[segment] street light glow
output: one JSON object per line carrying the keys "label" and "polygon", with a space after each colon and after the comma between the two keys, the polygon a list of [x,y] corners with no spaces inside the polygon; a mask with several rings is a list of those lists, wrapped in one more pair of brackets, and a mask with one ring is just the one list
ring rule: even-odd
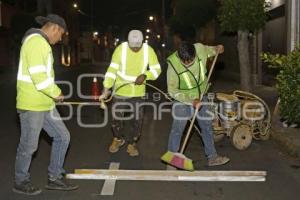
{"label": "street light glow", "polygon": [[163,47],[167,46],[163,43],[162,46]]}
{"label": "street light glow", "polygon": [[149,33],[150,31],[150,29],[147,29],[146,32]]}
{"label": "street light glow", "polygon": [[149,20],[152,21],[154,20],[154,17],[153,16],[149,16]]}
{"label": "street light glow", "polygon": [[78,8],[78,4],[76,3],[74,3],[73,6],[74,8]]}
{"label": "street light glow", "polygon": [[158,34],[157,37],[159,40],[161,36]]}
{"label": "street light glow", "polygon": [[146,35],[146,39],[149,39],[149,37],[150,36]]}

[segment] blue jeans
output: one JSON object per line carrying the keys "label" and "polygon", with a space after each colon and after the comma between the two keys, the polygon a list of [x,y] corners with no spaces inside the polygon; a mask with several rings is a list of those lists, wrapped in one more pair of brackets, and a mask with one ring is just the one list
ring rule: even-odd
{"label": "blue jeans", "polygon": [[[178,102],[173,104],[172,110],[173,120],[171,131],[169,136],[168,145],[168,150],[172,152],[178,152],[180,147],[180,144],[183,133],[184,130],[188,120],[193,116],[195,110],[193,106],[184,104]],[[208,159],[215,157],[217,154],[214,144],[212,125],[212,119],[200,119],[200,117],[205,117],[209,118],[210,115],[206,112],[209,108],[209,106],[207,105],[202,105],[199,112],[198,113],[197,118],[196,118],[201,129],[201,134],[204,145],[205,153]],[[204,102],[205,100],[207,98],[204,98]]]}
{"label": "blue jeans", "polygon": [[15,181],[17,185],[24,181],[30,181],[29,169],[31,162],[33,153],[37,150],[38,146],[40,133],[43,128],[47,133],[53,140],[51,154],[50,163],[48,169],[48,174],[51,179],[61,178],[64,172],[63,166],[66,152],[68,148],[70,140],[70,134],[55,107],[52,111],[43,111],[39,112],[35,111],[19,111],[20,120],[21,126],[21,132],[20,141],[17,150],[15,166]]}

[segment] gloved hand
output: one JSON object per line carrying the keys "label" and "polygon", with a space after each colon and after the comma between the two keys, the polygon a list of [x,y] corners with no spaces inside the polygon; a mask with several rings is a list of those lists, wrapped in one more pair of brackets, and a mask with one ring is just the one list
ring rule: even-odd
{"label": "gloved hand", "polygon": [[108,88],[104,88],[103,92],[102,93],[99,97],[99,101],[102,101],[108,98],[111,92],[110,91]]}
{"label": "gloved hand", "polygon": [[201,103],[200,99],[197,98],[193,100],[193,107],[197,109],[200,109],[201,105]]}
{"label": "gloved hand", "polygon": [[222,54],[224,51],[224,46],[222,45],[217,45],[216,47],[215,45],[215,49],[218,53]]}
{"label": "gloved hand", "polygon": [[140,75],[136,78],[135,83],[136,85],[140,85],[143,84],[143,83],[147,77],[145,74],[142,74]]}
{"label": "gloved hand", "polygon": [[60,103],[64,101],[64,95],[61,93],[58,97],[54,98],[54,100],[55,102]]}

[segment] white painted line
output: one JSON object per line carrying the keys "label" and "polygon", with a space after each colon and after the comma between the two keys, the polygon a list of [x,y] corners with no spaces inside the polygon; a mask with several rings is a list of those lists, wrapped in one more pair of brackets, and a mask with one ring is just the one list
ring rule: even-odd
{"label": "white painted line", "polygon": [[[116,179],[107,179],[107,181],[106,179],[102,188],[101,195],[113,195],[114,193],[116,181]],[[117,163],[114,162],[110,163],[109,169],[112,170],[118,170],[120,165],[120,163]]]}
{"label": "white painted line", "polygon": [[245,182],[249,181],[251,182],[256,181],[260,182],[266,180],[267,171],[195,171],[191,172],[175,170],[174,171],[158,170],[114,170],[92,169],[76,169],[74,174],[67,174],[67,178],[72,179],[79,179],[102,180],[131,180],[154,181],[229,181],[233,182],[238,181]]}

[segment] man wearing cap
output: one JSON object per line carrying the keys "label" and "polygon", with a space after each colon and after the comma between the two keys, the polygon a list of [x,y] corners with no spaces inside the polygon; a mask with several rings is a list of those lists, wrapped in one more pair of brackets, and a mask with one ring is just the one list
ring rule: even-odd
{"label": "man wearing cap", "polygon": [[[124,42],[117,47],[113,53],[111,62],[105,75],[105,79],[103,83],[104,91],[98,100],[103,100],[109,96],[111,88],[114,88],[113,111],[113,120],[112,124],[113,140],[109,148],[110,153],[116,153],[125,142],[124,133],[122,129],[124,120],[129,120],[131,129],[130,134],[125,135],[128,143],[127,151],[130,156],[138,156],[139,154],[137,147],[137,143],[141,134],[143,115],[143,107],[138,105],[144,101],[145,91],[145,86],[143,83],[147,80],[156,80],[161,72],[161,68],[154,50],[146,43],[143,44],[143,35],[141,31],[137,30],[131,30],[128,35],[128,42]],[[124,115],[124,108],[127,111],[132,112],[130,116],[125,118]]]}
{"label": "man wearing cap", "polygon": [[15,169],[15,182],[13,191],[17,193],[32,195],[38,194],[42,191],[31,183],[29,171],[33,153],[37,150],[38,146],[40,132],[43,128],[53,140],[50,161],[48,169],[48,183],[46,186],[47,189],[59,190],[73,190],[78,188],[78,186],[67,183],[63,177],[64,171],[63,166],[65,155],[69,145],[70,138],[70,134],[60,117],[58,112],[55,107],[55,102],[60,102],[65,99],[60,89],[54,82],[53,58],[51,46],[55,44],[61,40],[62,36],[67,29],[64,19],[57,15],[50,14],[46,17],[38,16],[35,20],[42,25],[42,29],[29,29],[25,34],[22,41],[17,79],[17,92],[16,107],[20,118],[21,130],[21,134],[16,156]]}

